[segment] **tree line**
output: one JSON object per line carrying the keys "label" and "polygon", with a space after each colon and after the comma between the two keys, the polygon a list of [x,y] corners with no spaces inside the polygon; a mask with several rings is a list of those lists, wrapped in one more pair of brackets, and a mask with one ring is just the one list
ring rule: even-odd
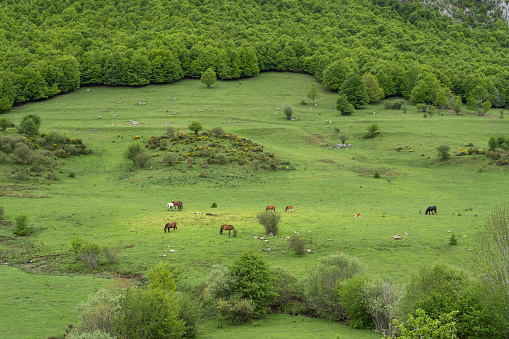
{"label": "tree line", "polygon": [[381,90],[376,97],[404,96],[416,102],[446,107],[446,101],[455,95],[474,108],[505,107],[509,92],[509,33],[507,23],[481,12],[492,10],[491,5],[482,6],[476,1],[461,1],[475,10],[475,15],[465,17],[461,15],[443,16],[434,7],[425,7],[417,1],[377,0],[344,1],[320,0],[286,1],[254,0],[243,3],[216,0],[200,1],[174,1],[81,0],[54,1],[50,0],[34,0],[29,2],[3,1],[0,5],[0,113],[9,110],[13,105],[69,92],[85,85],[140,86],[152,83],[170,83],[186,77],[198,78],[211,67],[219,79],[227,80],[253,76],[262,71],[299,71],[311,74],[329,90],[338,92],[348,76],[369,74],[375,77]]}

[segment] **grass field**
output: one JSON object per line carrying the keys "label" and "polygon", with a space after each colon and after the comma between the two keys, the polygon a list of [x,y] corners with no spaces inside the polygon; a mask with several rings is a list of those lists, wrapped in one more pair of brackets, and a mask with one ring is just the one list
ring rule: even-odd
{"label": "grass field", "polygon": [[[110,277],[112,271],[124,275],[142,274],[157,262],[168,260],[179,274],[180,283],[191,285],[205,282],[212,265],[231,262],[236,255],[247,248],[262,252],[271,266],[287,267],[299,279],[324,256],[340,251],[362,259],[368,274],[377,274],[403,284],[421,266],[440,260],[471,270],[476,231],[495,207],[509,201],[507,166],[496,166],[482,155],[458,156],[470,144],[485,150],[490,136],[506,136],[509,123],[496,112],[482,117],[467,112],[459,115],[445,111],[426,118],[409,103],[407,113],[400,110],[386,110],[383,103],[363,107],[350,116],[341,116],[335,109],[337,94],[322,91],[315,108],[305,97],[314,78],[307,75],[288,73],[264,73],[252,78],[218,83],[209,89],[197,80],[184,80],[173,84],[135,88],[84,87],[73,93],[25,105],[12,110],[7,116],[17,124],[25,114],[37,114],[42,118],[41,133],[56,131],[71,138],[80,138],[94,154],[69,158],[54,172],[58,181],[38,177],[18,182],[10,164],[1,164],[0,206],[4,207],[6,220],[13,220],[19,214],[27,215],[37,234],[27,239],[14,239],[9,225],[1,228],[0,257],[5,262],[36,274],[61,274],[69,277],[29,275],[22,279],[52,279],[87,280],[86,285],[101,288],[106,280],[92,277]],[[146,150],[153,156],[146,168],[129,171],[131,163],[124,160],[123,153],[132,142],[146,144],[149,138],[163,136],[169,126],[190,133],[186,127],[194,120],[200,121],[206,131],[218,127],[259,144],[296,170],[257,171],[249,164],[206,164],[199,158],[190,168],[184,161],[174,166],[166,166],[158,162],[165,150]],[[86,271],[84,264],[73,259],[70,240],[77,235],[101,245],[119,249],[119,264],[104,263],[98,271],[89,273],[90,278],[71,276]],[[74,319],[72,304],[82,300],[94,289],[82,288],[67,302],[51,307],[47,314],[56,320],[52,323],[38,322],[40,338],[62,332]],[[262,241],[253,236],[264,236],[264,229],[256,220],[256,214],[273,204],[283,216],[278,236]],[[296,231],[309,237],[312,254],[298,257],[289,250],[285,238]],[[272,316],[253,329],[259,331],[286,323],[290,331],[299,332],[314,320],[297,318],[301,327],[292,327],[293,320]],[[3,319],[6,323],[38,321],[18,303],[10,306],[13,310]],[[226,337],[226,332],[251,330],[251,326],[216,328],[212,325],[203,337]],[[450,146],[452,158],[445,162],[438,161],[436,147],[443,144]],[[335,129],[348,135],[349,149],[330,149],[326,147],[340,142]],[[237,237],[219,236],[219,226],[226,223],[234,225],[238,232]],[[379,124],[380,132],[374,139],[362,138],[371,122]],[[166,202],[183,200],[184,211],[166,211]],[[2,279],[13,282],[21,273],[2,267]],[[287,120],[281,108],[289,103],[294,109],[295,122]],[[164,223],[176,220],[177,232],[163,233]],[[53,297],[42,287],[37,294],[43,304]],[[438,215],[427,216],[423,212],[429,205],[437,205]],[[323,337],[332,337],[339,332],[334,323]],[[458,238],[458,246],[449,246],[450,231]],[[1,290],[2,301],[11,298],[12,290]],[[31,338],[33,333],[20,328],[19,337]],[[360,334],[354,331],[341,337],[361,338]],[[285,205],[294,205],[294,213],[284,213]],[[396,233],[404,238],[400,241],[391,240]],[[352,217],[360,211],[361,219]],[[381,178],[373,178],[376,170]]]}

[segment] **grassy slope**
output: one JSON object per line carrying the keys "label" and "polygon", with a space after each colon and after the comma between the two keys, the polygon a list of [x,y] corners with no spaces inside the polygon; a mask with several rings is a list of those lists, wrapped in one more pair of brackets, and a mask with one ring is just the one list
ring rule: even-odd
{"label": "grassy slope", "polygon": [[[50,268],[81,271],[83,266],[71,259],[70,238],[76,233],[99,244],[121,249],[118,271],[137,273],[161,260],[168,260],[181,271],[182,282],[191,284],[204,282],[212,264],[229,262],[242,250],[272,248],[272,252],[263,252],[271,265],[284,266],[299,278],[323,256],[340,251],[361,258],[369,274],[379,274],[404,283],[419,266],[440,259],[469,269],[476,230],[495,206],[508,201],[506,168],[490,165],[484,157],[455,157],[447,163],[437,163],[435,147],[446,143],[454,152],[470,142],[482,149],[491,135],[505,135],[507,119],[483,118],[467,114],[457,116],[448,112],[426,119],[409,105],[408,114],[383,109],[383,103],[359,110],[349,117],[341,117],[335,109],[336,94],[322,91],[317,107],[299,104],[305,97],[313,78],[302,74],[266,73],[249,79],[217,83],[209,90],[197,80],[185,80],[171,85],[136,88],[83,88],[74,93],[20,107],[8,115],[18,123],[24,114],[35,113],[42,117],[41,133],[56,130],[71,137],[81,138],[96,154],[67,159],[57,182],[30,183],[30,190],[15,191],[11,181],[4,187],[0,202],[9,220],[20,214],[28,215],[32,225],[41,231],[35,238],[35,244],[43,249],[33,258],[32,269],[37,272]],[[264,145],[265,149],[296,166],[296,171],[265,172],[214,166],[204,169],[198,164],[182,173],[178,168],[161,166],[154,160],[148,169],[127,172],[129,165],[123,159],[123,152],[137,135],[143,140],[163,134],[169,125],[185,130],[192,120],[200,120],[208,130],[217,126]],[[263,235],[255,216],[268,204],[274,204],[283,215],[279,237],[263,242],[254,239],[253,234]],[[297,257],[289,251],[284,238],[295,231],[307,233],[312,240],[313,255]],[[340,142],[333,134],[335,127],[348,134],[352,148],[340,150],[327,149],[321,146]],[[233,224],[239,232],[238,237],[218,236],[221,223]],[[362,139],[370,122],[379,123],[381,135],[373,139]],[[166,202],[182,199],[185,210],[180,212],[166,212]],[[279,108],[287,104],[294,106],[296,121],[287,121]],[[166,221],[178,221],[178,231],[165,235],[161,229]],[[425,216],[424,211],[428,205],[438,205],[438,216]],[[451,229],[459,240],[456,247],[447,246]],[[57,260],[41,265],[41,255],[56,255]],[[401,242],[391,241],[392,235],[406,233]],[[285,205],[294,205],[295,213],[283,213]],[[213,212],[215,216],[195,215],[194,211]],[[373,179],[374,170],[379,170],[383,178]],[[48,197],[26,199],[28,193]],[[197,176],[204,171],[209,173],[207,180]],[[128,120],[137,120],[141,125],[130,125]],[[75,179],[66,175],[72,171],[78,174]],[[351,216],[359,212],[363,214],[359,220]],[[0,169],[6,174],[7,166],[1,165]],[[218,209],[209,208],[214,201]]]}

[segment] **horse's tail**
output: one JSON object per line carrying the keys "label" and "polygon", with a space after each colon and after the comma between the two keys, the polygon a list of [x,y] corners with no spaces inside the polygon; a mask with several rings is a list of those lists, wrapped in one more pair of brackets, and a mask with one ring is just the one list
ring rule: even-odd
{"label": "horse's tail", "polygon": [[221,225],[220,232],[221,236],[223,232],[223,228]]}

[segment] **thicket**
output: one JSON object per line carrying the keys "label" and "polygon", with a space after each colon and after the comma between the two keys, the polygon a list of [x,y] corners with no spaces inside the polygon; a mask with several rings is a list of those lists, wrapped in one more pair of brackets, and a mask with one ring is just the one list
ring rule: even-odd
{"label": "thicket", "polygon": [[[462,1],[458,7],[450,6],[447,10],[452,16],[442,15],[433,2],[423,6],[419,1],[373,0],[349,0],[340,2],[328,0],[251,1],[248,5],[233,1],[219,2],[213,0],[201,3],[174,1],[72,0],[64,2],[36,0],[30,2],[6,1],[0,2],[0,20],[3,32],[0,36],[0,112],[9,110],[13,104],[42,99],[72,91],[81,86],[94,84],[139,86],[151,83],[168,83],[187,77],[201,78],[208,69],[216,73],[218,79],[232,79],[252,76],[262,71],[301,71],[311,74],[329,90],[342,91],[354,106],[383,97],[403,96],[417,103],[433,104],[438,107],[451,106],[456,96],[483,114],[491,107],[505,107],[509,89],[509,30],[494,2]],[[347,76],[357,84],[360,77],[370,74],[374,77],[364,78],[368,95],[344,86]],[[314,101],[317,97],[314,91],[310,98]],[[470,11],[462,11],[465,5]]]}

